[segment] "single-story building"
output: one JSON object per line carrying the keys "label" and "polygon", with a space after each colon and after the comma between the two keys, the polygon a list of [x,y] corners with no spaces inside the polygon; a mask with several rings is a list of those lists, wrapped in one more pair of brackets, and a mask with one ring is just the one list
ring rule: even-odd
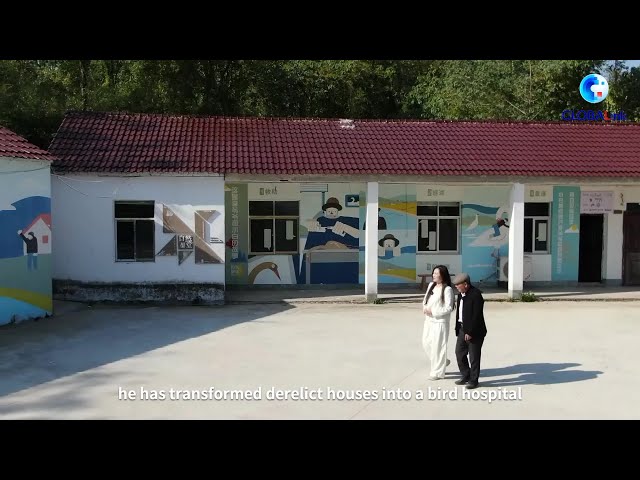
{"label": "single-story building", "polygon": [[209,117],[117,113],[69,112],[49,149],[57,158],[53,180],[54,218],[61,232],[74,232],[55,243],[54,280],[67,295],[92,295],[98,299],[128,295],[137,299],[156,288],[155,296],[174,292],[205,301],[221,299],[226,285],[329,285],[364,284],[367,297],[375,297],[378,284],[418,284],[437,265],[446,265],[451,273],[468,272],[474,283],[491,286],[503,281],[514,297],[528,284],[573,285],[582,282],[631,285],[640,283],[640,125],[626,123],[376,120]]}
{"label": "single-story building", "polygon": [[6,128],[0,126],[0,325],[44,317],[53,313],[52,295],[51,238],[51,180],[50,169],[53,156]]}

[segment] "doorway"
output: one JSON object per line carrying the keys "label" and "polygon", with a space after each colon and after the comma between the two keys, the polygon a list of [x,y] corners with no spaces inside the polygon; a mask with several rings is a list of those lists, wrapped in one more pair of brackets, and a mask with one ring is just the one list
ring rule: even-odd
{"label": "doorway", "polygon": [[579,251],[579,267],[578,282],[601,282],[602,278],[603,229],[604,218],[602,214],[582,214],[580,217],[580,234]]}
{"label": "doorway", "polygon": [[640,204],[627,204],[627,209],[624,214],[623,225],[623,285],[640,285]]}

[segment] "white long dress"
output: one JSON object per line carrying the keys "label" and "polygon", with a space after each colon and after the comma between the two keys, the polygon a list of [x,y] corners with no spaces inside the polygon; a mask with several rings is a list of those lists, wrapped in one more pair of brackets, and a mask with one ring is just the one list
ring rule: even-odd
{"label": "white long dress", "polygon": [[[441,285],[436,285],[433,290],[433,294],[428,297],[426,293],[422,303],[431,309],[431,316],[425,314],[422,342],[425,351],[430,361],[430,377],[441,379],[445,377],[445,372],[447,364],[447,347],[450,325],[450,319],[454,304],[454,295],[452,287],[446,285],[445,289],[444,302],[441,301]],[[427,293],[431,287],[431,282],[427,289]]]}

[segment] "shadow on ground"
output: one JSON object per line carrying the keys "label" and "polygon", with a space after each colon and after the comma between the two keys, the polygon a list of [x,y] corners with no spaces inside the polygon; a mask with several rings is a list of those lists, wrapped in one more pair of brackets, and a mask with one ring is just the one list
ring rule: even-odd
{"label": "shadow on ground", "polygon": [[39,321],[30,321],[1,327],[0,335],[0,397],[60,378],[79,373],[172,344],[208,334],[241,323],[254,321],[295,307],[283,304],[257,305],[249,310],[245,307],[195,306],[184,307],[132,306],[93,306],[63,302],[55,306],[56,315]]}
{"label": "shadow on ground", "polygon": [[[604,374],[600,371],[589,371],[583,370],[567,369],[581,366],[577,363],[532,363],[528,364],[521,364],[500,368],[496,368],[482,369],[480,376],[480,385],[484,387],[508,387],[526,385],[549,385],[596,379],[598,375]],[[456,371],[455,376],[459,377],[461,375]],[[507,378],[495,378],[497,377],[509,377]]]}

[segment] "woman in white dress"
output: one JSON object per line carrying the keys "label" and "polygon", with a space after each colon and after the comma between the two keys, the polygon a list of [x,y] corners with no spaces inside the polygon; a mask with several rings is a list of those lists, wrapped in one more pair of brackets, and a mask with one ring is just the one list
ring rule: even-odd
{"label": "woman in white dress", "polygon": [[432,274],[433,281],[429,283],[423,302],[423,312],[425,316],[422,340],[423,346],[430,361],[430,380],[444,379],[446,367],[450,362],[447,357],[447,347],[450,325],[450,317],[455,305],[455,299],[450,274],[446,266],[439,265],[434,268]]}

